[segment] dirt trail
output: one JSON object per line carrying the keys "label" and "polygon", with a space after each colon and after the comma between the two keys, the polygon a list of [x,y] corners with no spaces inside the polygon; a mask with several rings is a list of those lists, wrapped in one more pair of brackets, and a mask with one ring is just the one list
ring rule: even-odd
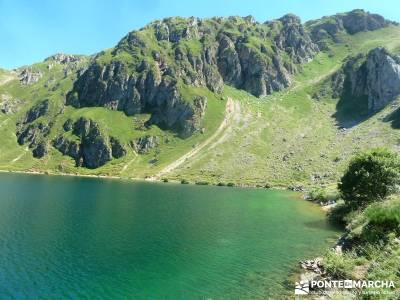
{"label": "dirt trail", "polygon": [[193,157],[203,149],[208,146],[212,146],[214,143],[218,143],[220,138],[224,138],[224,133],[231,123],[235,120],[240,119],[240,103],[230,98],[229,97],[226,104],[225,115],[224,119],[216,131],[207,139],[173,162],[167,166],[159,172],[154,176],[147,180],[158,180],[163,176],[169,173],[180,166],[189,159]]}
{"label": "dirt trail", "polygon": [[24,155],[26,155],[29,150],[28,148],[24,148],[24,151],[26,152],[24,152],[12,160],[11,163],[14,163],[21,159]]}
{"label": "dirt trail", "polygon": [[137,156],[136,152],[134,152],[134,158],[129,161],[129,162],[124,165],[121,171],[121,173],[125,171],[126,171],[127,168],[136,160]]}

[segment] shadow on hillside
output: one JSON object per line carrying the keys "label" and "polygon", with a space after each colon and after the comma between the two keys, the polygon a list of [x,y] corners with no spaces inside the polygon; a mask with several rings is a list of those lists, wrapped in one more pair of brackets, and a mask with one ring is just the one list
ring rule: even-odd
{"label": "shadow on hillside", "polygon": [[390,123],[391,127],[394,129],[400,129],[400,108],[398,108],[384,118],[383,121],[386,122]]}
{"label": "shadow on hillside", "polygon": [[346,93],[342,93],[336,106],[336,112],[332,115],[336,120],[338,126],[342,128],[351,128],[363,122],[378,112],[379,111],[372,112],[368,112],[368,100],[366,96],[360,97],[353,97]]}

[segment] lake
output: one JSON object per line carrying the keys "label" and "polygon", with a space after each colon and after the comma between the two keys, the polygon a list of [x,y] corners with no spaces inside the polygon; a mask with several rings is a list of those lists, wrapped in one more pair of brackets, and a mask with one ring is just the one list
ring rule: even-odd
{"label": "lake", "polygon": [[326,223],[326,217],[319,207],[301,199],[298,194],[287,191],[154,183],[87,178],[13,174],[0,174],[0,299],[227,299],[260,299],[282,295],[286,289],[285,282],[300,259],[310,258],[324,251],[339,233]]}

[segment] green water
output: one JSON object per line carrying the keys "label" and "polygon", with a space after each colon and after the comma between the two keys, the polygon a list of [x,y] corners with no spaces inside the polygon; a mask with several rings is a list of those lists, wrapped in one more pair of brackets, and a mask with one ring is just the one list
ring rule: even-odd
{"label": "green water", "polygon": [[285,289],[284,283],[298,260],[316,255],[327,246],[327,240],[337,236],[337,232],[328,226],[321,211],[310,203],[297,199],[292,192],[169,184],[136,183],[111,180],[23,175],[17,174],[0,174],[0,299],[259,299],[281,295]]}

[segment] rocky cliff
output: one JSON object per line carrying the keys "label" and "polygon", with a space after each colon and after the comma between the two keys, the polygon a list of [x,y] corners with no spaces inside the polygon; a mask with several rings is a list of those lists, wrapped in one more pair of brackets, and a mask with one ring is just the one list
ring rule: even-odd
{"label": "rocky cliff", "polygon": [[154,22],[139,31],[133,31],[123,38],[115,48],[108,52],[100,53],[84,73],[77,79],[72,90],[67,96],[67,104],[77,107],[100,106],[123,111],[129,116],[145,112],[152,114],[150,123],[175,130],[183,137],[187,137],[200,128],[200,121],[205,112],[206,99],[198,100],[198,97],[188,99],[182,92],[182,87],[187,86],[204,87],[215,93],[221,92],[224,83],[249,92],[254,95],[261,97],[289,86],[291,75],[297,71],[297,65],[311,60],[320,49],[313,42],[301,23],[299,18],[293,15],[287,15],[277,20],[263,24],[255,22],[251,17],[242,18],[238,17],[205,19],[191,18],[170,18]]}
{"label": "rocky cliff", "polygon": [[376,30],[396,23],[387,20],[377,14],[372,14],[361,9],[357,9],[350,12],[338,14],[332,16],[324,17],[321,19],[307,22],[305,26],[310,33],[313,40],[315,42],[323,49],[327,47],[326,39],[332,39],[336,42],[340,40],[340,33],[346,33],[352,35],[360,32]]}
{"label": "rocky cliff", "polygon": [[[37,159],[57,151],[74,159],[76,165],[93,169],[104,165],[114,159],[122,158],[133,151],[142,156],[139,164],[147,162],[153,165],[167,146],[172,152],[177,144],[192,143],[190,137],[197,132],[204,134],[204,138],[213,132],[222,121],[224,110],[223,100],[233,97],[231,91],[235,89],[245,91],[261,99],[272,93],[290,87],[294,75],[304,70],[303,65],[313,60],[318,53],[345,41],[351,41],[356,33],[390,27],[393,23],[379,16],[358,9],[349,13],[341,14],[302,24],[297,16],[288,14],[278,19],[261,23],[250,17],[217,17],[208,19],[172,17],[153,22],[139,30],[130,32],[114,47],[91,56],[70,55],[61,53],[48,57],[43,62],[9,71],[0,70],[0,114],[5,118],[0,125],[15,131],[18,145],[27,147]],[[373,112],[385,106],[398,95],[398,58],[381,49],[369,54],[349,59],[340,71],[331,79],[330,86],[336,96],[340,97],[339,106],[344,103],[356,104],[356,112],[361,105],[367,112]],[[73,162],[64,159],[61,164],[73,166]],[[196,139],[203,140],[199,134]]]}
{"label": "rocky cliff", "polygon": [[126,151],[118,139],[109,136],[102,131],[97,123],[85,118],[80,118],[70,126],[72,120],[67,120],[63,127],[67,131],[71,130],[75,138],[72,140],[63,135],[60,135],[53,140],[53,146],[65,155],[67,155],[73,158],[78,166],[82,166],[93,169],[102,166],[113,158],[119,158],[125,155]]}
{"label": "rocky cliff", "polygon": [[400,56],[391,54],[384,48],[379,47],[372,50],[366,54],[360,54],[354,57],[348,59],[340,71],[335,74],[332,79],[333,89],[337,95],[341,98],[341,104],[352,104],[359,108],[363,112],[369,114],[378,111],[386,106],[400,95]]}

